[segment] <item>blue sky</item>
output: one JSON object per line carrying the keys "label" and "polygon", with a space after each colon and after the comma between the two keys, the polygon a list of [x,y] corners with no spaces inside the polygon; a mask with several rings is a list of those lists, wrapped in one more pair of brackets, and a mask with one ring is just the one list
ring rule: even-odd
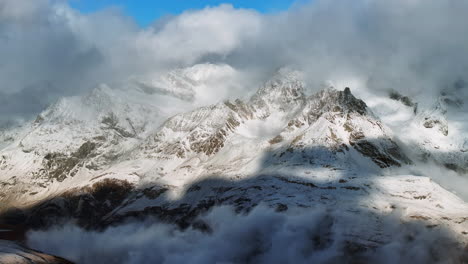
{"label": "blue sky", "polygon": [[162,16],[172,14],[178,14],[188,9],[199,9],[208,6],[215,6],[224,3],[229,3],[238,8],[251,8],[263,13],[270,13],[284,10],[291,6],[294,0],[230,0],[159,0],[75,0],[70,0],[71,6],[85,13],[94,12],[108,7],[117,6],[124,9],[125,13],[134,18],[140,25],[145,26]]}

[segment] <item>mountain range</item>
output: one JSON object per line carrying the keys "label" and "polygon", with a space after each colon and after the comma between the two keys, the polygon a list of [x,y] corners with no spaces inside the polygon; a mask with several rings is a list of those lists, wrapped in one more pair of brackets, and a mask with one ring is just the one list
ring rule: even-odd
{"label": "mountain range", "polygon": [[[233,70],[227,65],[200,64],[190,68],[174,70],[157,78],[132,78],[124,89],[101,85],[85,95],[63,98],[43,111],[35,119],[17,126],[3,128],[0,133],[0,218],[2,223],[15,226],[24,230],[42,230],[63,225],[71,221],[82,228],[98,232],[133,221],[142,221],[151,217],[165,223],[173,224],[182,230],[193,229],[208,232],[214,228],[200,217],[220,206],[228,206],[241,216],[253,211],[258,207],[267,207],[281,215],[320,208],[327,212],[314,239],[317,252],[338,244],[344,253],[327,261],[343,261],[348,258],[370,261],[369,254],[390,245],[395,238],[395,229],[389,228],[390,223],[405,226],[415,223],[431,234],[435,232],[438,244],[429,246],[428,262],[439,262],[449,257],[460,263],[467,261],[468,225],[468,205],[461,190],[443,180],[445,175],[462,179],[468,175],[468,137],[463,137],[464,118],[456,114],[465,111],[466,103],[457,97],[457,89],[462,89],[460,82],[449,87],[431,104],[425,104],[390,89],[388,94],[359,97],[354,93],[355,87],[338,88],[331,85],[310,89],[304,80],[304,73],[287,68],[280,69],[251,95],[195,108],[189,108],[209,78],[222,78]],[[410,242],[416,235],[407,228],[400,228]],[[179,104],[175,115],[167,107]],[[249,262],[241,258],[232,263]],[[441,175],[435,179],[430,172]]]}

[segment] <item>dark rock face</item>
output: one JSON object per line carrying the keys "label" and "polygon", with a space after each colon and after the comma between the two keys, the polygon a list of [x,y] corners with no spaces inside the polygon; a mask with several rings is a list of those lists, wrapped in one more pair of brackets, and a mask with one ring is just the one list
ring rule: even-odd
{"label": "dark rock face", "polygon": [[0,218],[0,224],[7,225],[11,225],[11,226],[15,225],[19,223],[24,223],[27,218],[25,211],[18,208],[10,208],[4,212],[2,212],[2,214]]}
{"label": "dark rock face", "polygon": [[133,194],[134,188],[129,182],[113,179],[106,179],[88,187],[68,191],[62,195],[45,202],[32,209],[23,212],[28,216],[23,220],[23,225],[29,228],[38,229],[49,227],[74,218],[80,226],[87,227],[92,227],[98,225],[103,217],[118,206],[128,197]]}
{"label": "dark rock face", "polygon": [[[328,88],[317,93],[307,98],[307,104],[306,109],[308,109],[307,114],[307,121],[309,125],[317,121],[320,117],[326,113],[335,113],[344,116],[351,113],[356,113],[362,115],[368,114],[367,110],[367,106],[364,101],[358,99],[352,95],[350,89],[348,88],[344,91],[339,91],[333,88]],[[297,123],[299,121],[292,121],[293,123]]]}
{"label": "dark rock face", "polygon": [[9,225],[1,223],[0,226],[0,241],[3,240],[21,242],[25,241],[25,231],[22,227],[18,227],[13,225]]}
{"label": "dark rock face", "polygon": [[402,162],[409,162],[407,158],[401,152],[398,146],[394,142],[390,141],[386,142],[390,145],[385,149],[381,149],[371,142],[366,140],[359,140],[357,141],[351,141],[350,144],[358,151],[362,154],[372,159],[379,167],[384,168],[395,166],[400,167]]}
{"label": "dark rock face", "polygon": [[407,96],[404,96],[399,93],[395,91],[391,91],[389,95],[390,99],[397,101],[399,101],[405,105],[409,107],[417,107],[417,103],[414,103],[412,99]]}
{"label": "dark rock face", "polygon": [[227,135],[233,131],[236,127],[240,125],[240,122],[234,117],[229,117],[226,121],[225,125],[221,128],[213,135],[202,141],[198,141],[192,136],[194,142],[190,145],[192,150],[198,153],[204,153],[208,155],[212,155],[218,152],[224,145],[225,140]]}
{"label": "dark rock face", "polygon": [[123,128],[119,125],[119,121],[117,117],[114,113],[111,112],[100,121],[104,125],[104,129],[116,131],[120,136],[127,138],[131,138],[136,136],[136,133],[130,120],[128,118],[127,120],[134,131],[130,132],[129,132]]}
{"label": "dark rock face", "polygon": [[97,148],[97,144],[93,142],[85,142],[78,150],[70,155],[66,155],[61,153],[50,153],[45,156],[43,161],[43,165],[45,170],[40,173],[40,177],[44,177],[50,180],[56,180],[60,182],[64,181],[68,177],[73,177],[76,173],[79,167],[83,166],[85,161],[92,156],[92,152]]}
{"label": "dark rock face", "polygon": [[426,118],[425,123],[424,121],[423,126],[426,128],[430,128],[439,127],[439,131],[445,136],[448,136],[449,131],[448,130],[448,126],[441,121],[436,119]]}
{"label": "dark rock face", "polygon": [[[72,221],[86,229],[100,230],[112,225],[117,224],[129,218],[139,219],[142,220],[150,216],[158,219],[161,221],[175,224],[182,228],[186,228],[197,222],[195,218],[200,214],[207,211],[214,206],[223,202],[223,199],[209,199],[200,201],[197,205],[193,206],[183,203],[176,207],[170,207],[166,205],[150,206],[140,211],[132,211],[122,215],[112,216],[108,215],[116,208],[133,202],[143,197],[154,200],[169,190],[170,187],[153,186],[142,189],[137,189],[128,182],[114,179],[106,179],[91,186],[80,189],[71,190],[61,195],[30,209],[16,211],[4,216],[3,214],[2,219],[11,219],[16,215],[21,215],[14,219],[14,225],[24,228],[23,233],[29,229],[38,230],[45,229]],[[192,191],[199,191],[195,185]]]}
{"label": "dark rock face", "polygon": [[454,171],[461,174],[468,174],[468,170],[467,168],[468,166],[463,167],[459,165],[452,163],[447,163],[443,164],[445,168],[446,168],[450,170]]}
{"label": "dark rock face", "polygon": [[269,141],[270,144],[273,145],[279,143],[283,141],[283,137],[280,135],[279,135],[275,137],[270,140]]}

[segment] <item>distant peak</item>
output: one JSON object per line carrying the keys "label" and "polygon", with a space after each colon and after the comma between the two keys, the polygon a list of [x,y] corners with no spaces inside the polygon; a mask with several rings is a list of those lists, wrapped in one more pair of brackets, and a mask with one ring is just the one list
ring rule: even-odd
{"label": "distant peak", "polygon": [[113,95],[113,90],[106,84],[101,84],[95,88],[88,93],[88,94],[83,97],[83,102],[88,105],[93,106],[100,108],[106,107],[110,105],[112,101]]}
{"label": "distant peak", "polygon": [[283,67],[278,70],[257,92],[258,95],[264,95],[275,91],[286,90],[293,90],[299,93],[303,93],[304,87],[303,74],[299,71],[293,70],[287,67]]}
{"label": "distant peak", "polygon": [[273,77],[262,86],[258,90],[251,99],[252,103],[260,107],[267,106],[270,108],[278,108],[281,110],[285,110],[290,107],[303,103],[305,99],[304,87],[304,83],[301,72],[293,70],[289,68],[280,68],[273,76]]}
{"label": "distant peak", "polygon": [[303,72],[296,70],[290,67],[280,67],[275,73],[270,81],[278,80],[289,81],[299,81],[303,82]]}

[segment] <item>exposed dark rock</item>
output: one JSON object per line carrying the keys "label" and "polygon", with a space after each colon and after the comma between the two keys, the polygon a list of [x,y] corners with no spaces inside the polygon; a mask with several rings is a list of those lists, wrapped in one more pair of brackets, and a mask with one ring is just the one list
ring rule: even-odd
{"label": "exposed dark rock", "polygon": [[48,180],[56,180],[60,182],[64,180],[69,176],[73,177],[77,171],[79,167],[83,166],[86,159],[90,157],[92,153],[96,148],[97,144],[93,142],[85,142],[78,150],[70,155],[59,153],[49,153],[44,156],[43,165],[46,170],[39,174],[39,176],[45,178]]}
{"label": "exposed dark rock", "polygon": [[439,120],[435,119],[426,118],[425,122],[423,124],[424,127],[427,128],[435,128],[433,127],[439,126],[439,129],[444,136],[448,136],[449,131],[448,130],[448,126],[447,126]]}
{"label": "exposed dark rock", "polygon": [[80,147],[77,151],[71,155],[79,159],[83,159],[86,158],[96,149],[97,145],[96,143],[87,141],[89,142],[86,142],[82,145]]}
{"label": "exposed dark rock", "polygon": [[187,189],[187,193],[194,192],[201,190],[202,187],[198,185],[195,185],[191,186],[191,187]]}
{"label": "exposed dark rock", "polygon": [[76,219],[78,224],[84,227],[91,227],[96,225],[101,221],[102,217],[110,212],[123,202],[127,198],[133,195],[134,186],[125,181],[114,179],[105,179],[88,187],[68,191],[63,194],[43,203],[32,209],[25,212],[27,216],[25,226],[36,229],[48,227],[57,224],[59,224],[70,219]]}
{"label": "exposed dark rock", "polygon": [[346,186],[344,187],[342,187],[340,188],[350,190],[357,191],[362,189],[360,187],[350,186]]}
{"label": "exposed dark rock", "polygon": [[279,143],[283,141],[283,137],[280,135],[277,136],[273,138],[274,139],[269,140],[269,143],[273,145]]}
{"label": "exposed dark rock", "polygon": [[308,123],[311,124],[314,122],[325,113],[332,112],[336,112],[340,113],[344,115],[351,113],[357,113],[361,115],[367,115],[367,106],[364,101],[356,98],[351,92],[349,88],[345,89],[345,91],[339,91],[333,88],[329,88],[321,91],[307,98],[307,100],[310,105],[310,110],[307,114]]}
{"label": "exposed dark rock", "polygon": [[2,212],[0,219],[0,224],[7,225],[11,225],[13,226],[25,222],[27,218],[27,214],[22,209],[16,208],[10,208],[4,212]]}
{"label": "exposed dark rock", "polygon": [[454,171],[458,173],[464,174],[468,174],[468,169],[453,163],[447,163],[443,164],[445,168],[446,168],[450,170]]}
{"label": "exposed dark rock", "polygon": [[352,146],[363,155],[368,157],[376,163],[379,167],[384,168],[395,166],[400,167],[402,163],[409,163],[409,159],[403,154],[398,146],[392,141],[387,141],[387,148],[385,149],[380,148],[371,142],[366,140],[359,140],[357,141],[350,141],[351,146]]}
{"label": "exposed dark rock", "polygon": [[151,187],[143,189],[142,192],[148,199],[152,199],[152,200],[156,199],[161,195],[168,191],[170,189],[162,187],[164,188],[157,187],[155,186],[156,187]]}
{"label": "exposed dark rock", "polygon": [[293,180],[283,177],[277,176],[279,177],[275,177],[278,179],[284,182],[296,184],[302,185],[313,188],[317,188],[317,185],[314,184],[310,182],[305,182],[294,180]]}
{"label": "exposed dark rock", "polygon": [[276,206],[276,207],[275,211],[279,212],[283,212],[288,210],[288,206],[286,204],[278,203]]}
{"label": "exposed dark rock", "polygon": [[119,121],[117,117],[114,113],[111,112],[106,116],[102,118],[101,122],[104,126],[105,124],[104,128],[116,131],[120,136],[127,138],[131,138],[136,137],[135,129],[133,127],[132,123],[127,118],[127,122],[128,120],[130,126],[132,127],[133,131],[131,132],[126,131],[125,129],[120,126],[119,125]]}
{"label": "exposed dark rock", "polygon": [[395,91],[391,91],[389,95],[390,98],[396,101],[399,101],[405,105],[409,107],[413,107],[416,105],[408,96],[404,96],[399,93]]}

